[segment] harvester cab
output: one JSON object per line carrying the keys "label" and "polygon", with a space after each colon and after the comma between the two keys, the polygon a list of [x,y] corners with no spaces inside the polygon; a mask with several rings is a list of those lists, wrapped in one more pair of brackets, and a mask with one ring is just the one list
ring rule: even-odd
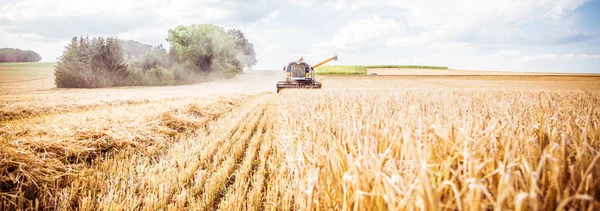
{"label": "harvester cab", "polygon": [[296,89],[321,89],[322,83],[314,79],[315,73],[314,69],[328,62],[333,60],[337,61],[338,59],[337,54],[313,66],[311,66],[307,63],[301,58],[300,60],[291,62],[287,65],[283,67],[286,77],[285,81],[279,81],[277,84],[277,94],[280,90],[289,88]]}

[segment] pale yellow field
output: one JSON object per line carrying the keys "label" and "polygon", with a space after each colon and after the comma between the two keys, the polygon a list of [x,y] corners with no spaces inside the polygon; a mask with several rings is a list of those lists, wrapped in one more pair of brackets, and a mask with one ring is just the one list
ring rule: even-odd
{"label": "pale yellow field", "polygon": [[24,82],[28,81],[32,81],[51,78],[53,77],[53,69],[54,63],[0,63],[0,84],[5,83]]}
{"label": "pale yellow field", "polygon": [[521,72],[499,71],[487,71],[465,70],[443,69],[425,69],[395,68],[368,68],[366,71],[366,75],[370,75],[375,72],[378,75],[434,75],[441,76],[445,75],[468,76],[474,76],[478,75],[489,76],[505,76],[509,75],[518,76],[533,76],[537,75],[556,76],[568,76],[570,75],[589,76],[593,74],[579,74],[557,73],[550,73],[528,72]]}
{"label": "pale yellow field", "polygon": [[324,88],[320,90],[285,90],[278,94],[272,93],[280,73],[254,72],[232,79],[188,86],[158,87],[133,87],[98,89],[53,89],[52,78],[0,84],[0,207],[15,208],[74,210],[290,210],[362,210],[435,209],[458,210],[503,209],[600,209],[600,131],[600,80],[596,77],[557,76],[463,77],[431,76],[323,76]]}

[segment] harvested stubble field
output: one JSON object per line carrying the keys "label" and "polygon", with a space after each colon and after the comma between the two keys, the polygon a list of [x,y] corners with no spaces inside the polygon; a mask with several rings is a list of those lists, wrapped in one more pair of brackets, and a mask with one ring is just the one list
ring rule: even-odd
{"label": "harvested stubble field", "polygon": [[54,89],[48,79],[1,84],[0,115],[0,209],[18,208],[72,210],[297,210],[338,209],[342,210],[421,209],[475,210],[486,209],[600,209],[600,133],[600,80],[595,77],[552,76],[543,78],[510,76],[479,77],[395,76],[378,77],[356,76],[326,76],[323,90],[284,90],[278,95],[272,93],[277,76],[263,73],[250,73],[234,79],[189,86],[118,88],[89,90],[79,89]]}

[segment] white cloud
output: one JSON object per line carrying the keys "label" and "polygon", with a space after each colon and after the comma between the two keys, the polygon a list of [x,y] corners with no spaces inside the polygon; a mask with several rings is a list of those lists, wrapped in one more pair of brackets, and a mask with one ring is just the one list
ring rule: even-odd
{"label": "white cloud", "polygon": [[[128,1],[116,0],[107,0],[100,2],[93,0],[27,0],[15,3],[7,4],[0,8],[0,24],[5,32],[36,34],[50,41],[54,41],[58,39],[68,39],[72,36],[88,35],[93,36],[113,36],[117,34],[143,30],[151,28],[165,30],[180,24],[205,23],[218,23],[222,25],[253,22],[263,17],[275,4],[271,6],[262,0],[257,0],[244,2],[205,0],[196,1],[190,0],[175,1],[167,0]],[[269,18],[273,19],[277,14],[270,14]]]}
{"label": "white cloud", "polygon": [[600,59],[600,54],[571,54],[573,53],[562,54],[548,53],[533,55],[525,55],[520,51],[512,49],[510,50],[506,50],[500,51],[489,56],[485,59],[491,60],[489,59],[494,60],[514,62],[523,62],[556,61],[561,61],[592,60],[596,60]]}
{"label": "white cloud", "polygon": [[491,57],[497,59],[513,59],[517,58],[521,56],[521,52],[516,50],[511,50],[513,49],[509,50],[500,51],[492,55]]}
{"label": "white cloud", "polygon": [[354,50],[359,49],[365,45],[373,44],[391,37],[403,34],[405,27],[402,23],[390,18],[382,18],[377,15],[375,15],[369,18],[351,21],[345,26],[340,29],[331,40],[314,44],[312,47],[314,51],[317,51],[325,49],[332,50]]}
{"label": "white cloud", "polygon": [[261,0],[238,1],[234,0],[155,0],[139,1],[106,0],[101,2],[90,0],[23,0],[10,3],[0,2],[0,47],[26,47],[40,52],[46,61],[51,61],[62,53],[62,45],[73,36],[117,36],[124,39],[133,39],[154,45],[166,43],[167,30],[180,24],[211,23],[244,31],[248,39],[255,44],[259,62],[256,68],[279,69],[279,65],[300,56],[316,61],[331,54],[337,54],[341,57],[337,64],[372,64],[393,63],[442,65],[458,68],[483,69],[495,69],[512,68],[521,70],[534,69],[545,70],[557,66],[565,67],[587,65],[585,71],[597,71],[600,62],[598,58],[600,41],[600,29],[597,25],[582,27],[574,13],[589,0],[468,0],[452,1],[424,0],[420,1],[398,0]]}
{"label": "white cloud", "polygon": [[234,8],[226,6],[209,3],[212,1],[177,1],[162,5],[162,7],[158,8],[157,14],[164,18],[168,19],[179,24],[188,24],[200,22],[208,22],[221,20],[232,17],[236,14]]}
{"label": "white cloud", "polygon": [[80,0],[76,1],[66,0],[27,0],[12,4],[7,4],[2,8],[0,18],[4,18],[12,20],[26,20],[49,17],[71,17],[101,14],[111,12],[113,13],[124,14],[128,13],[133,15],[141,9],[143,10],[156,7],[156,6],[160,5],[160,1],[146,1],[142,2],[113,0],[106,0],[101,3],[91,0]]}
{"label": "white cloud", "polygon": [[409,57],[405,57],[393,59],[382,59],[374,63],[377,65],[385,65],[392,64],[390,65],[398,64],[417,65],[432,65],[431,60],[431,59],[419,56],[407,56]]}
{"label": "white cloud", "polygon": [[[369,1],[369,6],[375,6],[386,5],[390,10],[409,11],[404,19],[390,19],[385,22],[368,20],[350,21],[347,26],[342,27],[336,35],[330,40],[316,45],[317,46],[338,46],[344,43],[349,37],[354,35],[363,36],[369,32],[348,32],[351,27],[356,31],[376,29],[371,39],[384,40],[389,46],[421,46],[427,43],[456,42],[497,43],[513,43],[517,42],[535,44],[546,44],[564,42],[576,42],[596,36],[579,32],[575,30],[570,30],[561,22],[555,21],[589,0],[528,0],[518,1],[502,0],[482,1],[466,0],[458,3],[453,1],[441,1],[427,0],[415,2],[402,0],[398,1],[376,1]],[[336,1],[325,1],[324,5],[338,5],[366,7],[365,1],[355,0],[338,0]],[[524,25],[541,22],[556,30],[548,30],[532,33],[523,29]],[[396,30],[400,28],[404,29],[406,25],[417,34],[406,34]],[[379,32],[387,27],[392,32],[396,32],[395,36]],[[363,24],[358,26],[359,22]]]}
{"label": "white cloud", "polygon": [[545,61],[567,60],[587,60],[600,59],[600,54],[577,54],[579,55],[573,54],[560,54],[562,55],[551,53],[547,53],[545,54],[529,56],[524,56],[517,59],[516,61],[524,62]]}
{"label": "white cloud", "polygon": [[385,3],[385,1],[380,1],[374,0],[376,1],[364,0],[294,0],[293,2],[300,5],[312,7],[324,6],[325,7],[340,11],[341,10],[351,10],[355,11],[367,7],[371,7],[375,4]]}
{"label": "white cloud", "polygon": [[[561,59],[565,59],[563,57],[552,53],[548,53],[546,54],[530,56],[525,56],[518,59],[517,61],[527,62],[534,61],[540,61]],[[565,56],[572,57],[572,55],[571,55],[567,55]]]}
{"label": "white cloud", "polygon": [[4,5],[0,10],[0,24],[6,27],[1,30],[14,34],[33,34],[49,42],[54,42],[60,40],[69,39],[73,36],[89,35],[92,36],[113,36],[118,33],[141,28],[151,27],[160,22],[159,17],[155,15],[155,8],[162,4],[158,1],[138,2],[111,0],[100,2],[89,0],[74,1],[64,0],[27,0],[16,3]]}
{"label": "white cloud", "polygon": [[593,55],[585,54],[580,54],[582,55],[577,55],[577,58],[582,59],[600,59],[600,54],[591,54]]}
{"label": "white cloud", "polygon": [[279,15],[280,15],[280,11],[279,10],[275,10],[269,13],[258,21],[261,24],[267,24],[274,20],[278,19]]}
{"label": "white cloud", "polygon": [[[397,0],[376,0],[367,2],[359,0],[325,1],[322,7],[327,7],[344,10],[359,8],[365,12],[397,11],[397,14],[387,13],[384,19],[390,21],[376,21],[375,15],[357,20],[351,20],[337,31],[333,37],[312,45],[313,52],[327,51],[349,56],[354,64],[368,56],[372,60],[361,64],[395,62],[407,64],[420,64],[427,63],[473,69],[529,68],[536,69],[549,69],[544,61],[562,62],[561,67],[567,66],[577,61],[586,61],[588,66],[587,71],[598,71],[593,65],[599,65],[598,61],[593,59],[598,51],[593,49],[587,54],[574,54],[569,52],[582,52],[572,46],[585,45],[577,43],[594,42],[599,37],[598,28],[594,31],[587,31],[578,27],[571,12],[590,0],[524,0],[520,1],[502,0],[478,1],[474,0],[452,1],[443,1],[427,0],[421,1]],[[519,66],[513,62],[525,62],[533,65]],[[496,51],[508,47],[522,50]],[[545,54],[541,52],[562,52],[559,54]],[[363,55],[356,54],[363,51]]]}
{"label": "white cloud", "polygon": [[562,0],[564,1],[559,1],[552,5],[553,6],[549,13],[550,16],[555,19],[559,18],[563,16],[565,12],[574,10],[582,4],[592,0]]}

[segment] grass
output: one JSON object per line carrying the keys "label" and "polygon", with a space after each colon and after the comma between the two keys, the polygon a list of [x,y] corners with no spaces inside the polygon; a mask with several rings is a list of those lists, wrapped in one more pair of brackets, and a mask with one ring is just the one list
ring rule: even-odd
{"label": "grass", "polygon": [[316,71],[317,75],[365,75],[366,73],[366,69],[368,69],[364,66],[332,66],[328,65],[326,66],[322,66],[317,68]]}
{"label": "grass", "polygon": [[357,65],[346,65],[348,66],[340,65],[327,65],[316,68],[317,74],[332,75],[364,75],[367,73],[367,69],[376,68],[383,68],[404,69],[448,69],[448,67],[436,66],[430,66],[408,65],[369,65],[365,66]]}

